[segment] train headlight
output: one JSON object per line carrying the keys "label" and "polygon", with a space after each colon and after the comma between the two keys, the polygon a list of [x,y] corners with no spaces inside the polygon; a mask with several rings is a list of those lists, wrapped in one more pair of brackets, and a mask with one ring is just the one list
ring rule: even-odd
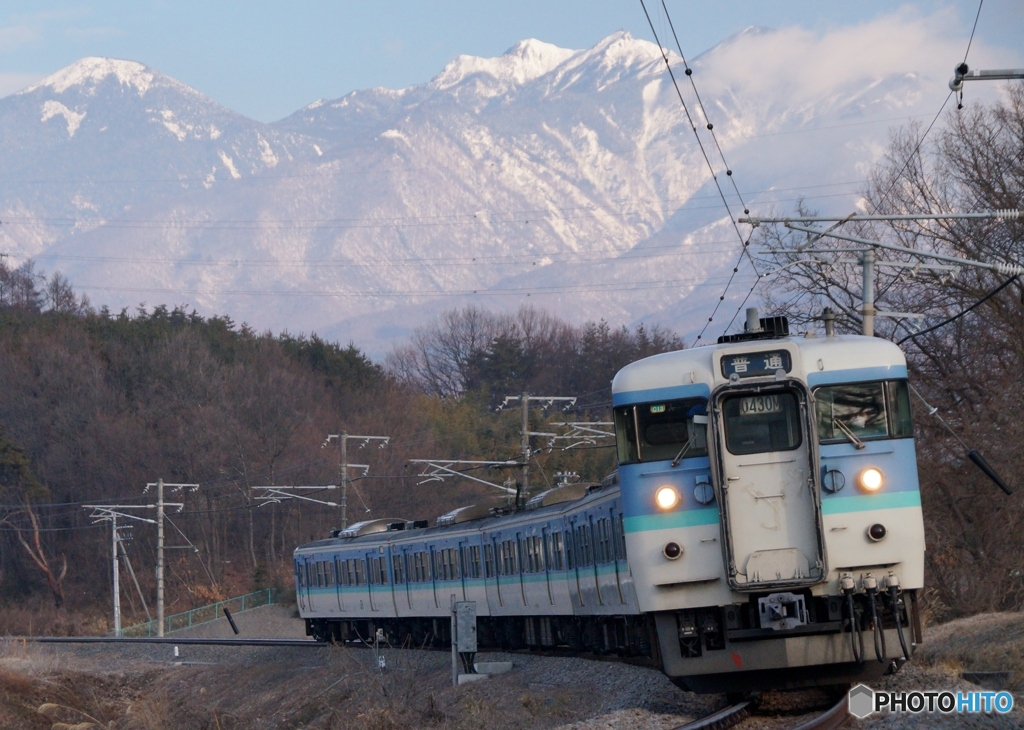
{"label": "train headlight", "polygon": [[866,468],[858,475],[857,480],[860,487],[864,490],[870,492],[876,492],[883,486],[883,476],[880,470],[873,467]]}
{"label": "train headlight", "polygon": [[656,491],[655,500],[659,508],[663,510],[669,510],[676,506],[680,501],[680,494],[674,487],[668,486],[663,486]]}

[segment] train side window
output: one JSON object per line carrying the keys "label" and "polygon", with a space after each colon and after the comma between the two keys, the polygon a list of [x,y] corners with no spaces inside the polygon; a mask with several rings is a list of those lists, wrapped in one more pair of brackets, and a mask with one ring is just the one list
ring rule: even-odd
{"label": "train side window", "polygon": [[567,569],[572,570],[576,566],[575,551],[575,547],[573,531],[571,529],[564,532],[564,538],[566,561],[566,565]]}
{"label": "train side window", "polygon": [[580,567],[585,567],[593,564],[593,550],[589,524],[585,524],[576,528],[576,551],[577,565]]}
{"label": "train side window", "polygon": [[367,570],[366,560],[360,559],[355,559],[356,577],[356,585],[365,585],[367,582],[366,578]]}
{"label": "train side window", "polygon": [[786,390],[772,393],[735,395],[724,398],[722,406],[725,424],[726,447],[731,454],[738,455],[795,450],[801,446],[800,408],[795,394]]}
{"label": "train side window", "polygon": [[535,543],[535,551],[537,556],[538,568],[538,572],[544,572],[546,568],[545,562],[544,543],[542,536],[535,536],[533,539]]}
{"label": "train side window", "polygon": [[392,556],[392,568],[394,576],[394,584],[399,585],[404,583],[404,554],[397,554]]}
{"label": "train side window", "polygon": [[819,440],[823,443],[837,443],[850,440],[850,434],[861,440],[896,438],[910,438],[913,434],[910,407],[909,388],[906,380],[896,380],[826,386],[820,387],[814,390]]}
{"label": "train side window", "polygon": [[619,560],[626,560],[626,549],[624,529],[624,524],[623,513],[618,513],[616,521],[617,529],[617,533],[615,542],[616,546],[616,558]]}
{"label": "train side window", "polygon": [[707,456],[706,420],[707,402],[703,397],[634,405],[616,408],[614,415],[619,464],[671,460],[684,450],[685,458]]}
{"label": "train side window", "polygon": [[474,545],[470,547],[469,559],[470,577],[478,580],[481,576],[481,566],[480,545]]}
{"label": "train side window", "polygon": [[561,532],[556,531],[550,534],[552,567],[555,570],[564,570],[563,549],[563,540]]}
{"label": "train side window", "polygon": [[614,546],[610,520],[607,518],[602,518],[597,521],[598,534],[597,541],[598,562],[601,563],[613,562],[615,558],[614,553]]}
{"label": "train side window", "polygon": [[495,564],[494,547],[490,544],[484,544],[484,556],[485,578],[493,578],[495,575]]}
{"label": "train side window", "polygon": [[303,567],[301,563],[296,562],[295,566],[295,570],[298,586],[301,588],[305,586],[304,573]]}
{"label": "train side window", "polygon": [[509,540],[505,542],[508,565],[507,575],[517,575],[520,571],[518,549],[518,539],[516,540]]}

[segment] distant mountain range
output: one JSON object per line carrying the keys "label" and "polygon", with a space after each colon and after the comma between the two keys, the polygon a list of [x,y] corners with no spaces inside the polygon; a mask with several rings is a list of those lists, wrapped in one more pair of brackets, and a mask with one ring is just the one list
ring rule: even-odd
{"label": "distant mountain range", "polygon": [[[685,334],[700,329],[736,261],[741,246],[655,45],[618,32],[586,50],[567,50],[535,40],[522,41],[498,58],[457,57],[428,83],[399,90],[372,89],[314,103],[271,125],[247,119],[158,71],[131,61],[87,57],[0,102],[0,248],[17,262],[33,256],[45,271],[60,270],[97,304],[132,308],[140,303],[189,303],[205,313],[226,313],[259,329],[311,332],[355,343],[374,355],[440,310],[472,302],[493,309],[533,303],[575,321],[605,318],[614,324],[659,323]],[[851,210],[873,161],[883,152],[888,127],[933,115],[946,94],[944,71],[920,72],[912,42],[893,57],[846,63],[843,48],[823,51],[821,37],[750,28],[691,61],[697,86],[734,175],[727,176],[678,56],[672,57],[690,113],[735,215],[742,215],[733,180],[754,213],[791,210],[797,197],[822,210]],[[753,281],[744,267],[712,329],[717,336]]]}

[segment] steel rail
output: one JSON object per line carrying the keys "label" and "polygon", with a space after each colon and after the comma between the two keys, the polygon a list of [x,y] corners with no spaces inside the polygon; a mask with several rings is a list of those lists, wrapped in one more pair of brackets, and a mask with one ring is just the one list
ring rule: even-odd
{"label": "steel rail", "polygon": [[[724,730],[740,723],[757,712],[751,702],[746,701],[728,707],[706,716],[677,727],[672,730]],[[848,710],[848,695],[844,694],[840,700],[829,709],[814,717],[795,726],[792,730],[834,730],[845,724],[851,717]]]}
{"label": "steel rail", "polygon": [[308,639],[261,639],[205,638],[183,637],[179,638],[169,637],[15,637],[8,637],[14,640],[22,640],[37,643],[125,644],[151,644],[196,645],[251,646],[281,647],[292,646],[319,648],[329,646],[329,644]]}
{"label": "steel rail", "polygon": [[675,728],[672,730],[724,730],[733,726],[747,718],[750,713],[750,701],[744,701],[718,711],[712,714]]}
{"label": "steel rail", "polygon": [[836,704],[831,708],[818,716],[796,726],[793,730],[832,730],[845,724],[852,717],[849,713],[848,708],[848,694],[844,694]]}

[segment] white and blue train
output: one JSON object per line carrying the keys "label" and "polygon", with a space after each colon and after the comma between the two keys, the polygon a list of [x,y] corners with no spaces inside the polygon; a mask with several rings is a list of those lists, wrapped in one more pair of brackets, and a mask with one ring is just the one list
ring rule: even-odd
{"label": "white and blue train", "polygon": [[380,520],[355,524],[331,538],[298,547],[294,554],[299,609],[310,635],[322,640],[360,640],[383,631],[393,643],[447,645],[452,601],[476,601],[480,647],[564,649],[645,658],[680,686],[697,691],[728,691],[840,684],[875,678],[908,659],[921,634],[916,594],[923,587],[924,535],[905,357],[892,342],[861,336],[789,336],[785,318],[756,319],[745,333],[721,338],[717,344],[658,355],[627,365],[612,381],[618,464],[617,473],[598,485],[569,484],[536,496],[522,509],[504,513],[469,506],[445,515],[435,523]]}

